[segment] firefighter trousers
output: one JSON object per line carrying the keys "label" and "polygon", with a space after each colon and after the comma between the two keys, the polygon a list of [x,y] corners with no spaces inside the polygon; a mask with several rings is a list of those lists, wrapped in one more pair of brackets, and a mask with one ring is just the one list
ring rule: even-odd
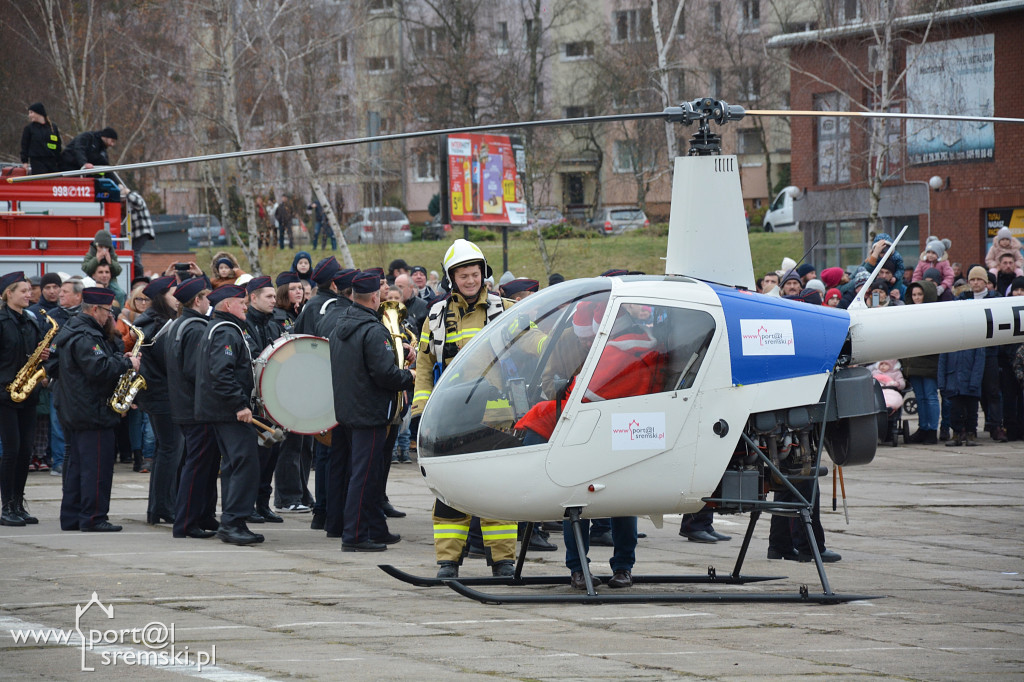
{"label": "firefighter trousers", "polygon": [[[456,562],[461,564],[465,555],[471,519],[470,515],[450,507],[436,499],[432,518],[433,522],[435,551],[438,562]],[[517,522],[481,518],[480,522],[488,565],[504,560],[516,560]]]}

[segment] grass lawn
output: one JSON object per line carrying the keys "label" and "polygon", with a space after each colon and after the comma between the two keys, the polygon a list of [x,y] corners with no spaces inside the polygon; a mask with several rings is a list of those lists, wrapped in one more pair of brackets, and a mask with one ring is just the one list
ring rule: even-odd
{"label": "grass lawn", "polygon": [[[553,272],[559,272],[568,279],[593,276],[613,267],[655,274],[664,272],[664,258],[668,237],[638,231],[610,237],[596,236],[589,238],[553,240],[546,241]],[[429,270],[441,271],[441,260],[451,241],[426,242],[416,241],[407,244],[371,245],[349,245],[357,268],[386,267],[392,259],[402,258],[412,265],[422,265]],[[802,233],[751,233],[749,237],[755,275],[759,277],[769,270],[778,269],[784,256],[799,259],[803,252]],[[509,238],[509,268],[515,276],[536,279],[546,286],[547,277],[535,237],[531,234],[515,234]],[[301,249],[271,249],[260,252],[264,272],[273,275],[290,268],[295,253]],[[482,248],[497,276],[501,274],[502,250],[500,241],[488,242],[481,241],[477,244]],[[201,249],[196,251],[197,263],[206,270],[215,250]],[[312,253],[314,263],[327,255],[327,251],[319,250]],[[243,270],[247,267],[239,249],[228,249],[242,261]],[[730,258],[729,253],[723,253],[721,258]]]}

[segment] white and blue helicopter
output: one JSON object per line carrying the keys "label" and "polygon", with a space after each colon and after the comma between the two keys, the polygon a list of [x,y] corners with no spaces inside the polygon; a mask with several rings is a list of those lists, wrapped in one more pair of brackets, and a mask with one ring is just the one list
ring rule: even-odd
{"label": "white and blue helicopter", "polygon": [[[130,164],[32,177],[40,179],[458,133],[660,117],[696,128],[688,156],[676,158],[665,274],[571,280],[529,296],[482,330],[456,357],[435,386],[419,424],[419,468],[429,489],[446,504],[479,516],[530,522],[513,578],[467,578],[448,580],[415,576],[389,565],[380,567],[398,579],[424,586],[444,584],[467,597],[490,603],[582,602],[783,601],[836,603],[865,597],[833,592],[815,543],[811,543],[822,591],[813,593],[804,585],[795,593],[667,592],[599,593],[585,561],[586,594],[486,593],[473,588],[484,585],[568,585],[568,576],[532,577],[521,575],[533,523],[569,519],[582,552],[581,522],[594,518],[644,515],[660,526],[665,515],[698,512],[708,503],[719,513],[751,513],[735,566],[728,574],[633,576],[636,584],[693,583],[724,586],[776,579],[740,573],[758,519],[762,513],[798,516],[810,532],[810,516],[825,451],[836,466],[868,464],[873,458],[884,419],[884,402],[869,372],[856,364],[1018,342],[1024,339],[1024,306],[1006,297],[945,305],[867,308],[861,294],[846,311],[756,294],[736,157],[720,154],[720,139],[709,128],[751,115],[928,118],[1022,124],[1024,119],[883,113],[750,111],[707,97],[657,112],[493,125],[378,136]],[[617,389],[614,398],[602,397],[603,363],[615,347],[618,322],[642,310],[656,356],[657,379],[642,390]],[[517,422],[544,401],[554,403],[555,425],[548,442],[528,444]],[[771,492],[787,490],[794,502],[774,502]],[[813,481],[811,496],[799,493],[798,482]],[[890,334],[897,322],[905,334]],[[589,311],[582,325],[576,312]]]}

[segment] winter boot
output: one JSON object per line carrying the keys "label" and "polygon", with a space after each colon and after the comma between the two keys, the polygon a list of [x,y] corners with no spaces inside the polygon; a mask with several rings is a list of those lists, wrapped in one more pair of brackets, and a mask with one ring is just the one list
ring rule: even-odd
{"label": "winter boot", "polygon": [[977,446],[977,432],[968,432],[964,434],[964,439],[963,446],[971,446],[969,447]]}
{"label": "winter boot", "polygon": [[944,442],[950,440],[950,431],[948,427],[942,427],[939,431],[939,440]]}
{"label": "winter boot", "polygon": [[9,502],[3,504],[2,509],[0,512],[0,525],[9,526],[25,526],[26,523],[17,512],[13,503]]}
{"label": "winter boot", "polygon": [[921,442],[922,444],[931,445],[936,445],[938,442],[937,433],[938,432],[934,429],[923,431],[923,439]]}
{"label": "winter boot", "polygon": [[946,447],[960,447],[965,443],[966,439],[966,432],[957,432],[945,443]]}
{"label": "winter boot", "polygon": [[134,450],[133,453],[133,472],[141,472],[143,464],[143,458],[141,450]]}
{"label": "winter boot", "polygon": [[13,512],[23,520],[26,524],[30,525],[39,523],[38,518],[34,517],[28,512],[24,498],[23,497],[12,502]]}
{"label": "winter boot", "polygon": [[451,579],[458,578],[459,570],[459,566],[457,562],[451,561],[438,561],[439,567],[436,577],[439,579]]}
{"label": "winter boot", "polygon": [[492,576],[497,577],[514,577],[515,571],[515,562],[512,560],[499,560],[492,565]]}

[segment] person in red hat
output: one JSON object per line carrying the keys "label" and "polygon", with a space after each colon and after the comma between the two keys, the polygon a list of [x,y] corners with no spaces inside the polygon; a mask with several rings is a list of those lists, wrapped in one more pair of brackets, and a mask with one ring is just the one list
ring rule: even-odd
{"label": "person in red hat", "polygon": [[123,355],[112,340],[114,292],[105,288],[92,287],[83,289],[81,311],[62,327],[54,342],[58,357],[55,398],[68,446],[68,460],[65,466],[60,519],[61,529],[100,532],[118,532],[122,527],[109,522],[108,517],[115,453],[115,429],[121,417],[109,404],[120,377],[128,370],[139,370],[140,358]]}

